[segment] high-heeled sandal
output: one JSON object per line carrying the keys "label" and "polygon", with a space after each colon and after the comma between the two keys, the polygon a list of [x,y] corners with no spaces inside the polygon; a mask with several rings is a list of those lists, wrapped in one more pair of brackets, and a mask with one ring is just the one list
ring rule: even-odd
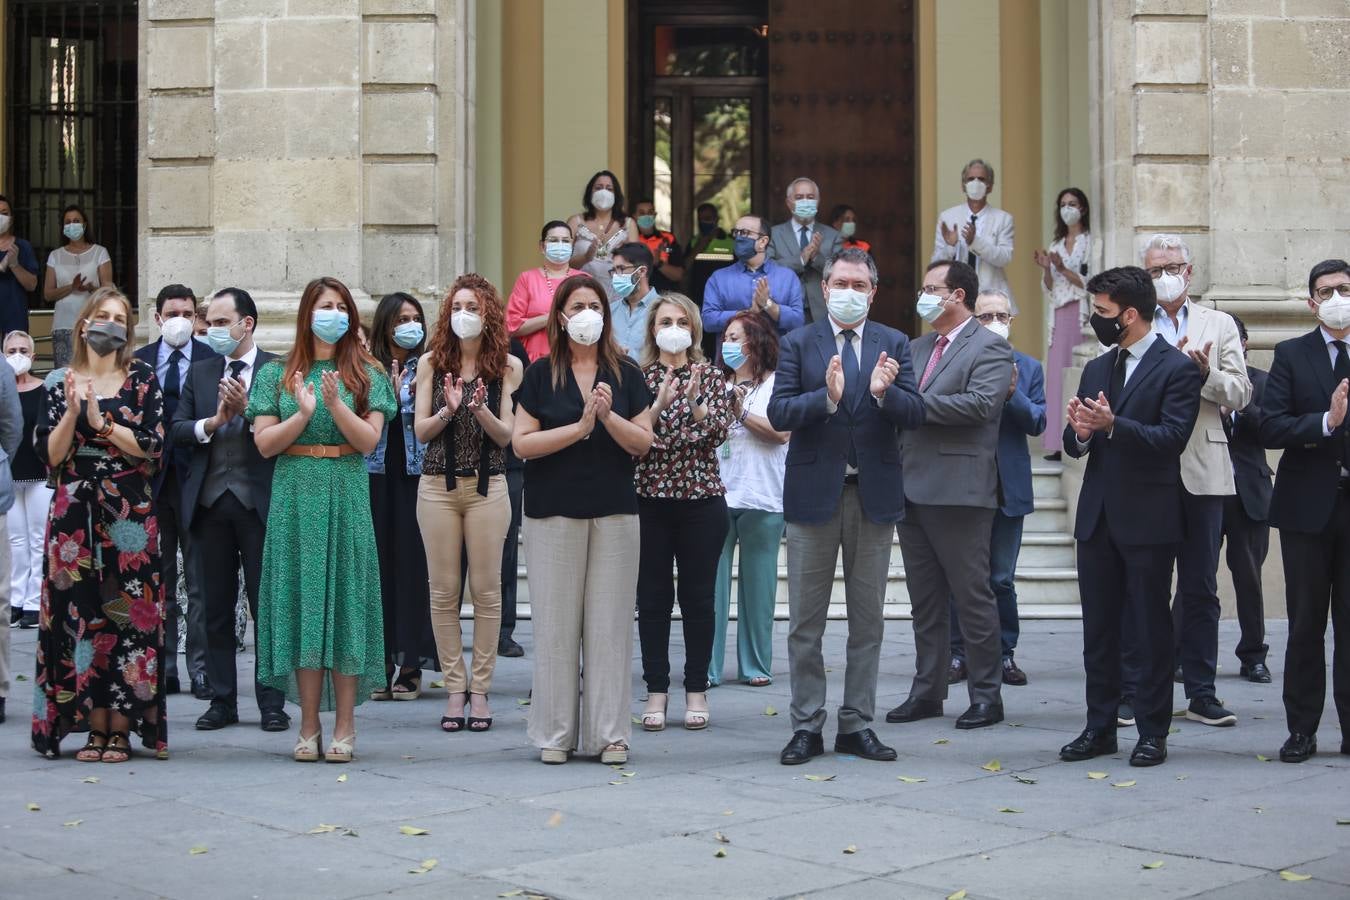
{"label": "high-heeled sandal", "polygon": [[686,730],[702,730],[707,728],[710,722],[710,711],[707,705],[706,693],[703,693],[703,705],[701,709],[691,705],[690,699],[694,694],[686,694],[686,710],[684,718],[684,726]]}
{"label": "high-heeled sandal", "polygon": [[354,755],[355,731],[347,737],[342,739],[334,738],[325,753],[325,761],[329,763],[348,763],[352,761]]}
{"label": "high-heeled sandal", "polygon": [[315,734],[307,738],[299,734],[293,753],[293,759],[298,762],[317,762],[321,757],[319,749],[322,737],[322,727]]}
{"label": "high-heeled sandal", "polygon": [[[76,754],[77,761],[86,762],[100,762],[109,738],[106,732],[99,730],[91,729],[88,733],[87,743]],[[103,743],[95,743],[96,738],[102,739]]]}
{"label": "high-heeled sandal", "polygon": [[400,670],[397,678],[393,683],[391,689],[392,699],[396,701],[411,701],[420,698],[422,674],[420,670],[411,671]]}
{"label": "high-heeled sandal", "polygon": [[669,699],[668,694],[649,694],[647,703],[651,703],[654,696],[662,696],[662,705],[660,710],[650,709],[644,709],[641,718],[643,730],[649,732],[659,732],[664,730]]}
{"label": "high-heeled sandal", "polygon": [[[472,732],[486,732],[492,727],[493,721],[493,716],[483,717],[479,717],[470,715],[467,719],[468,730]],[[488,694],[481,694],[485,702],[488,698]]]}
{"label": "high-heeled sandal", "polygon": [[[462,710],[460,716],[442,716],[440,722],[441,730],[448,733],[456,733],[465,729],[466,719]],[[468,707],[468,694],[465,692],[465,707]],[[451,696],[457,695],[460,691],[451,692]]]}
{"label": "high-heeled sandal", "polygon": [[[127,730],[122,731],[111,731],[108,736],[108,740],[101,757],[101,762],[111,764],[118,764],[128,762],[131,758],[132,753]],[[121,758],[110,758],[110,754],[118,754]]]}
{"label": "high-heeled sandal", "polygon": [[627,763],[629,750],[627,744],[621,741],[617,741],[606,746],[602,751],[600,758],[601,762],[606,765],[623,765]]}

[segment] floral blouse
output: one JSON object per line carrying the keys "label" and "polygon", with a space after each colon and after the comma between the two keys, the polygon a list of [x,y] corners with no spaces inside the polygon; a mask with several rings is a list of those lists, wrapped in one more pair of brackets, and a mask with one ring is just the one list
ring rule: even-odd
{"label": "floral blouse", "polygon": [[[654,438],[649,453],[638,462],[636,470],[636,488],[639,498],[702,499],[725,495],[717,459],[717,449],[726,439],[735,416],[732,404],[735,394],[726,391],[723,377],[712,365],[701,363],[674,369],[674,400],[654,421]],[[701,421],[695,421],[685,392],[694,369],[702,370],[699,398],[706,404],[707,413]],[[642,368],[645,382],[654,399],[659,393],[667,368],[658,361]]]}

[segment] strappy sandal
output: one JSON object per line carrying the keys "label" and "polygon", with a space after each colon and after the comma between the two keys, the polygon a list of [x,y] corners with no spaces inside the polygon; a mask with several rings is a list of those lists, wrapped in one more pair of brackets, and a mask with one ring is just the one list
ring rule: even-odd
{"label": "strappy sandal", "polygon": [[392,698],[397,701],[411,701],[420,698],[422,674],[420,670],[415,670],[410,672],[406,670],[400,670],[397,678],[393,683],[391,690]]}
{"label": "strappy sandal", "polygon": [[329,763],[348,763],[352,761],[354,753],[354,746],[356,734],[354,732],[345,739],[333,739],[325,753],[325,761]]}
{"label": "strappy sandal", "polygon": [[602,751],[600,758],[601,762],[606,765],[625,765],[628,761],[628,755],[629,749],[626,743],[621,741],[617,741],[606,746]]}
{"label": "strappy sandal", "polygon": [[641,718],[643,730],[649,732],[659,732],[665,729],[666,712],[668,705],[668,694],[649,694],[647,703],[651,703],[653,697],[658,696],[662,697],[661,709],[644,709]]}
{"label": "strappy sandal", "polygon": [[[442,716],[440,722],[441,730],[448,733],[456,733],[465,729],[466,719],[462,711],[460,716]],[[468,694],[465,692],[465,706],[467,709],[468,703]],[[450,692],[450,696],[454,696],[462,692],[457,691]]]}
{"label": "strappy sandal", "polygon": [[[107,744],[104,749],[101,758],[101,762],[111,764],[125,763],[131,759],[131,749],[128,731],[110,731]],[[110,758],[110,754],[120,754],[120,758]]]}
{"label": "strappy sandal", "polygon": [[698,694],[691,693],[686,695],[686,710],[684,718],[684,726],[686,730],[702,730],[707,728],[710,722],[710,711],[707,704],[706,692],[702,694],[702,708],[694,707],[690,701]]}
{"label": "strappy sandal", "polygon": [[[493,721],[493,716],[482,717],[470,716],[467,719],[468,730],[472,732],[486,732],[492,727]],[[481,694],[485,702],[488,698],[488,694]]]}
{"label": "strappy sandal", "polygon": [[[83,762],[100,762],[108,741],[108,734],[102,731],[91,729],[88,733],[88,738],[86,743],[76,755],[77,760]],[[103,743],[95,743],[96,738],[101,738]]]}
{"label": "strappy sandal", "polygon": [[302,735],[298,736],[293,752],[293,759],[298,762],[316,762],[321,758],[319,748],[322,736],[322,727],[315,734],[307,738]]}
{"label": "strappy sandal", "polygon": [[766,676],[756,676],[748,679],[748,685],[752,687],[765,687],[772,684],[772,679]]}

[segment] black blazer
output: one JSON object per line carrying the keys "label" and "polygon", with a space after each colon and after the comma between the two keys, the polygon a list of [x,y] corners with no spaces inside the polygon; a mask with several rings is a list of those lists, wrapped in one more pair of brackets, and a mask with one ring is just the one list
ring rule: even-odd
{"label": "black blazer", "polygon": [[[1113,406],[1116,419],[1110,439],[1102,432],[1093,433],[1085,451],[1080,451],[1074,430],[1066,424],[1063,440],[1064,452],[1072,457],[1088,456],[1076,517],[1075,538],[1080,541],[1090,540],[1103,513],[1111,538],[1120,545],[1155,545],[1179,543],[1183,536],[1181,459],[1198,416],[1203,378],[1194,362],[1159,336],[1145,352]],[[1092,360],[1085,366],[1077,394],[1080,400],[1107,392],[1119,349]]]}
{"label": "black blazer", "polygon": [[[183,389],[170,433],[170,442],[179,448],[179,455],[188,457],[188,473],[182,482],[182,502],[181,511],[184,527],[190,528],[209,463],[210,443],[199,443],[195,434],[196,421],[214,416],[218,406],[218,387],[225,370],[225,362],[217,355],[210,358],[193,361]],[[257,513],[264,524],[267,519],[275,459],[263,458],[251,437],[247,443],[248,474]],[[254,377],[266,362],[277,357],[259,348],[253,367]]]}
{"label": "black blazer", "polygon": [[1265,449],[1260,439],[1261,410],[1268,374],[1264,370],[1248,367],[1247,372],[1253,388],[1251,400],[1245,409],[1236,413],[1234,423],[1230,426],[1229,451],[1234,470],[1237,494],[1248,517],[1255,521],[1262,522],[1268,520],[1272,490],[1271,477],[1273,473],[1268,464]]}
{"label": "black blazer", "polygon": [[[177,470],[180,486],[187,478],[187,460],[180,454],[175,454],[173,444],[168,434],[168,423],[171,419],[169,404],[166,397],[165,411],[166,421],[166,434],[160,464],[154,480],[153,491],[157,498],[170,466]],[[157,367],[159,350],[162,342],[162,337],[134,351],[135,357],[147,363],[158,377]],[[194,365],[200,360],[220,357],[212,349],[202,342],[190,339],[191,364]],[[180,402],[186,387],[180,385]]]}
{"label": "black blazer", "polygon": [[1285,450],[1279,463],[1268,517],[1273,526],[1299,533],[1317,534],[1325,530],[1333,514],[1340,475],[1340,447],[1345,435],[1345,423],[1324,438],[1321,424],[1336,385],[1329,353],[1320,328],[1302,336],[1277,344],[1261,408],[1260,439],[1266,448]]}

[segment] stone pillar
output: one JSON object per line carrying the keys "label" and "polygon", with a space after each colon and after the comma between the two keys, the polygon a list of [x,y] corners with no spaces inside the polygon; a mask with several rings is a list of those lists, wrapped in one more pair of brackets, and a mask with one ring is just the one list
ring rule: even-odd
{"label": "stone pillar", "polygon": [[293,340],[295,306],[306,282],[330,274],[348,284],[367,318],[378,295],[404,289],[434,300],[467,263],[465,228],[471,195],[466,137],[471,127],[467,55],[470,0],[152,0],[142,6],[148,94],[144,154],[143,281],[149,296],[167,281],[185,282],[202,294],[228,284],[248,288],[260,305],[259,343],[281,349]]}

